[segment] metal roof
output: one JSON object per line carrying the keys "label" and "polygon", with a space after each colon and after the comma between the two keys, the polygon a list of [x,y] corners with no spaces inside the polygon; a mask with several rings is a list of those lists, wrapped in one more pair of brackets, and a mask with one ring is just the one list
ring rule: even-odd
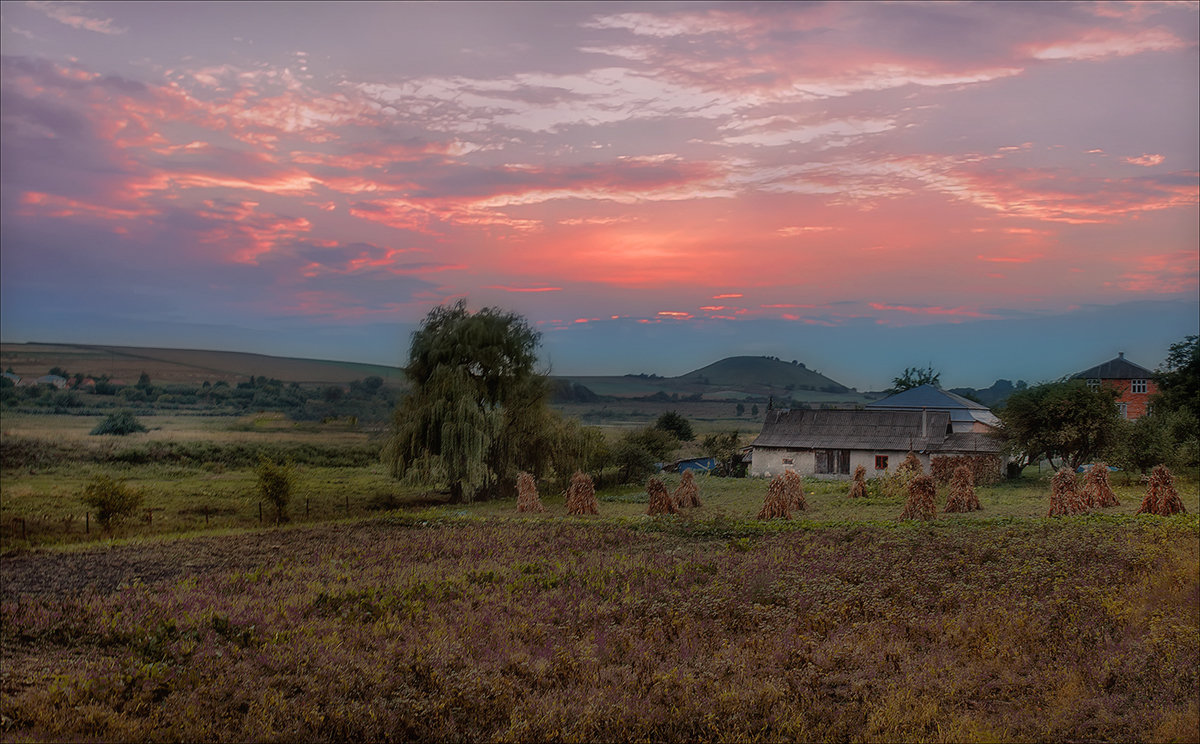
{"label": "metal roof", "polygon": [[753,443],[753,447],[776,447],[792,449],[849,449],[883,451],[976,452],[993,454],[1000,451],[1000,442],[993,435],[976,433],[951,433],[951,415],[945,410],[774,410],[768,412],[760,435]]}
{"label": "metal roof", "polygon": [[868,404],[866,409],[915,410],[941,410],[949,412],[952,421],[962,424],[979,422],[995,428],[1000,425],[999,419],[984,405],[929,384],[925,384]]}
{"label": "metal roof", "polygon": [[1121,379],[1148,379],[1155,373],[1124,358],[1124,352],[1120,352],[1118,357],[1079,373],[1073,375],[1072,379],[1098,379],[1102,380]]}

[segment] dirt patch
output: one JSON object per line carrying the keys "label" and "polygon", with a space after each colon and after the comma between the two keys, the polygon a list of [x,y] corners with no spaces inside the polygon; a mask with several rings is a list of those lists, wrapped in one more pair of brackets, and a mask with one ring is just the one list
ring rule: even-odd
{"label": "dirt patch", "polygon": [[364,523],[266,531],[216,537],[185,538],[153,544],[124,545],[73,552],[40,552],[7,556],[0,560],[0,601],[13,601],[22,595],[65,597],[87,591],[107,593],[136,580],[146,584],[179,580],[188,576],[221,571],[246,570],[277,563],[282,552],[306,554],[334,549],[344,544],[352,533],[390,529],[384,525]]}

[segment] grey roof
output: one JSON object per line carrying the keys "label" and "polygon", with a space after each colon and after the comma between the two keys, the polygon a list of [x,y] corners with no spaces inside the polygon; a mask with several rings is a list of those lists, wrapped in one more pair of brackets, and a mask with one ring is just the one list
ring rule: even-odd
{"label": "grey roof", "polygon": [[940,445],[946,438],[950,424],[949,414],[943,411],[914,412],[908,411],[826,410],[785,410],[768,411],[762,431],[753,445],[809,449],[814,448],[892,450],[926,450]]}
{"label": "grey roof", "polygon": [[918,410],[941,410],[949,412],[952,421],[964,425],[978,422],[998,428],[1000,421],[986,406],[930,384],[925,384],[893,395],[867,405],[867,409]]}
{"label": "grey roof", "polygon": [[973,452],[996,453],[1000,451],[1000,442],[993,435],[974,433],[951,433],[951,417],[948,411],[930,410],[922,411],[900,410],[785,410],[768,411],[761,434],[753,443],[753,447],[779,447],[791,449],[849,449],[883,451]]}
{"label": "grey roof", "polygon": [[1124,358],[1124,353],[1120,352],[1118,357],[1079,373],[1073,375],[1072,379],[1148,379],[1152,376],[1153,372]]}
{"label": "grey roof", "polygon": [[879,408],[918,409],[924,408],[947,410],[957,408],[980,410],[988,410],[986,406],[930,384],[925,384],[895,394],[883,399],[868,404],[866,408]]}

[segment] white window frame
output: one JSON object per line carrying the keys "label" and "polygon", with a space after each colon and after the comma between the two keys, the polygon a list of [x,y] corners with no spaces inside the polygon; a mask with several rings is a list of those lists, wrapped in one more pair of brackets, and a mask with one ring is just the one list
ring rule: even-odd
{"label": "white window frame", "polygon": [[1094,390],[1099,388],[1100,384],[1100,379],[1091,378],[1086,381],[1089,388]]}
{"label": "white window frame", "polygon": [[1128,419],[1128,405],[1125,401],[1121,401],[1117,403],[1118,411],[1119,415],[1124,419]]}
{"label": "white window frame", "polygon": [[1147,379],[1133,379],[1131,382],[1131,393],[1138,394],[1143,394],[1147,393]]}

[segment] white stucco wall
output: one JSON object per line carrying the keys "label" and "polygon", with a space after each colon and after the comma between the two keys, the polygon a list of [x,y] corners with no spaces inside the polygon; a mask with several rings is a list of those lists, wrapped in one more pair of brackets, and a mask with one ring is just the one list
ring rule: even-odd
{"label": "white stucco wall", "polygon": [[[893,472],[904,460],[907,454],[906,450],[884,450],[878,451],[850,450],[850,474],[815,474],[816,459],[813,450],[797,450],[769,447],[754,447],[749,475],[753,477],[773,477],[782,473],[786,470],[793,470],[800,475],[833,480],[851,478],[856,467],[860,465],[866,469],[868,479],[882,476]],[[883,455],[888,457],[888,470],[875,470],[875,455]],[[927,475],[930,471],[930,458],[928,454],[917,453],[917,457],[921,460],[923,470]],[[782,461],[789,457],[793,463],[787,464]]]}

